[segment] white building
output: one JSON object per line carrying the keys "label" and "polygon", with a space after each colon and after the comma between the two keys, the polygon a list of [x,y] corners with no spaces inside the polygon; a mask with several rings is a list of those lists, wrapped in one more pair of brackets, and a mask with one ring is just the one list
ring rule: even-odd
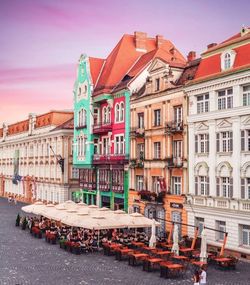
{"label": "white building", "polygon": [[[73,129],[73,112],[68,112],[53,111],[39,116],[30,115],[28,120],[9,125],[4,124],[2,129],[0,129],[0,195],[5,196],[14,195],[20,200],[31,202],[35,200],[40,200],[47,202],[59,203],[71,198],[71,194],[78,183],[78,174],[72,167],[72,151]],[[60,166],[59,160],[63,159]],[[63,172],[61,164],[64,167]]]}
{"label": "white building", "polygon": [[[228,232],[226,248],[250,256],[250,29],[242,28],[241,32],[220,44],[212,44],[208,46],[208,50],[202,54],[201,61],[194,80],[185,88],[189,99],[189,114],[188,118],[189,140],[189,195],[187,199],[188,222],[192,224],[203,225]],[[210,244],[221,247],[224,235],[223,233],[208,230],[208,240]]]}

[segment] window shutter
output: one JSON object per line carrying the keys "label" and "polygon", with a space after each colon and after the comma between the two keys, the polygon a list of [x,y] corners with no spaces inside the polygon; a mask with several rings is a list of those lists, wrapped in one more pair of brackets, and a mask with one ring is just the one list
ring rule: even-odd
{"label": "window shutter", "polygon": [[195,135],[195,153],[198,153],[198,135]]}
{"label": "window shutter", "polygon": [[218,176],[216,179],[216,193],[217,197],[220,197],[220,179]]}
{"label": "window shutter", "polygon": [[209,134],[207,134],[206,137],[207,141],[206,148],[206,152],[209,153]]}
{"label": "window shutter", "polygon": [[197,197],[198,193],[198,176],[195,176],[195,194]]}
{"label": "window shutter", "polygon": [[241,151],[245,151],[245,132],[243,129],[241,132]]}
{"label": "window shutter", "polygon": [[234,197],[233,196],[233,178],[230,178],[230,198]]}
{"label": "window shutter", "polygon": [[230,151],[233,151],[233,132],[229,132],[230,138]]}
{"label": "window shutter", "polygon": [[245,199],[245,179],[243,178],[241,178],[241,199]]}
{"label": "window shutter", "polygon": [[220,135],[218,132],[216,135],[216,151],[219,152],[220,152]]}
{"label": "window shutter", "polygon": [[206,187],[206,195],[209,196],[210,195],[209,191],[210,193],[209,189],[209,185],[210,187],[209,182],[209,176],[207,176],[206,179],[206,184],[207,182]]}

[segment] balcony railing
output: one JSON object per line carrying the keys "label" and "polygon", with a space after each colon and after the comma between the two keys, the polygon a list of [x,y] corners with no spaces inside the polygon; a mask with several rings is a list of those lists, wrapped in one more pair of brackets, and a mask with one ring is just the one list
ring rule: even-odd
{"label": "balcony railing", "polygon": [[86,123],[81,125],[76,126],[76,128],[77,130],[86,128],[87,127]]}
{"label": "balcony railing", "polygon": [[133,168],[143,168],[144,166],[144,159],[131,159],[130,162],[130,167]]}
{"label": "balcony railing", "polygon": [[90,182],[80,181],[80,187],[88,190],[96,190],[97,184],[96,186],[96,182]]}
{"label": "balcony railing", "polygon": [[124,193],[124,189],[123,185],[112,185],[112,192],[117,193]]}
{"label": "balcony railing", "polygon": [[167,133],[169,134],[174,133],[178,133],[183,131],[183,121],[169,121],[171,122],[166,122],[165,127],[166,134]]}
{"label": "balcony railing", "polygon": [[97,123],[93,125],[93,133],[95,134],[99,134],[106,133],[112,130],[113,123],[111,122],[99,122],[101,123]]}
{"label": "balcony railing", "polygon": [[102,155],[96,154],[94,155],[93,156],[93,164],[124,164],[129,162],[129,156],[124,154],[106,154]]}
{"label": "balcony railing", "polygon": [[140,194],[141,198],[141,200],[147,201],[149,202],[162,203],[164,202],[164,198],[166,194],[167,193],[163,191],[157,194],[154,192],[153,192],[146,190],[142,190],[138,192]]}
{"label": "balcony railing", "polygon": [[109,182],[101,181],[99,183],[99,190],[103,192],[109,192],[110,190],[110,183]]}
{"label": "balcony railing", "polygon": [[134,127],[130,129],[130,133],[131,137],[144,137],[145,133],[145,129],[144,128]]}
{"label": "balcony railing", "polygon": [[179,168],[183,167],[183,158],[181,157],[170,157],[166,159],[167,161],[167,166],[170,168]]}

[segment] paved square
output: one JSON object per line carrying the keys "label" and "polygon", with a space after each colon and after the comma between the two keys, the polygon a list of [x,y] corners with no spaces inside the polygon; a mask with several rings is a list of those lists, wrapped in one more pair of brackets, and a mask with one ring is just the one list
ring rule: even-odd
{"label": "paved square", "polygon": [[[112,256],[108,257],[100,253],[77,255],[70,254],[59,248],[59,245],[51,245],[46,243],[44,239],[37,239],[32,237],[28,232],[15,227],[16,214],[20,211],[22,204],[18,202],[18,205],[8,204],[7,200],[0,198],[0,285],[6,284],[11,285],[21,285],[25,284],[36,285],[64,285],[89,284],[93,285],[106,284],[112,285],[121,284],[135,285],[172,284],[190,285],[193,284],[191,280],[192,273],[189,269],[183,278],[175,279],[163,279],[159,277],[159,272],[149,273],[142,271],[142,267],[130,267],[126,261],[119,262]],[[207,273],[208,277],[208,284],[215,285],[245,285],[250,284],[250,263],[243,262],[239,262],[235,271],[222,271],[210,266]]]}

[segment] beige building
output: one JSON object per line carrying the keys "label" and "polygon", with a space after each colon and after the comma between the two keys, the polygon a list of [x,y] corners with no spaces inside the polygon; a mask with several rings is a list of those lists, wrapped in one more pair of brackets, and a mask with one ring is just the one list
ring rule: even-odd
{"label": "beige building", "polygon": [[45,202],[59,203],[71,198],[71,194],[78,185],[78,171],[72,168],[72,151],[73,129],[73,112],[50,111],[52,112],[37,116],[30,114],[28,119],[14,124],[9,125],[3,124],[3,128],[0,131],[0,195],[6,197],[10,195],[15,196],[20,200],[30,202],[37,200],[41,200]]}

